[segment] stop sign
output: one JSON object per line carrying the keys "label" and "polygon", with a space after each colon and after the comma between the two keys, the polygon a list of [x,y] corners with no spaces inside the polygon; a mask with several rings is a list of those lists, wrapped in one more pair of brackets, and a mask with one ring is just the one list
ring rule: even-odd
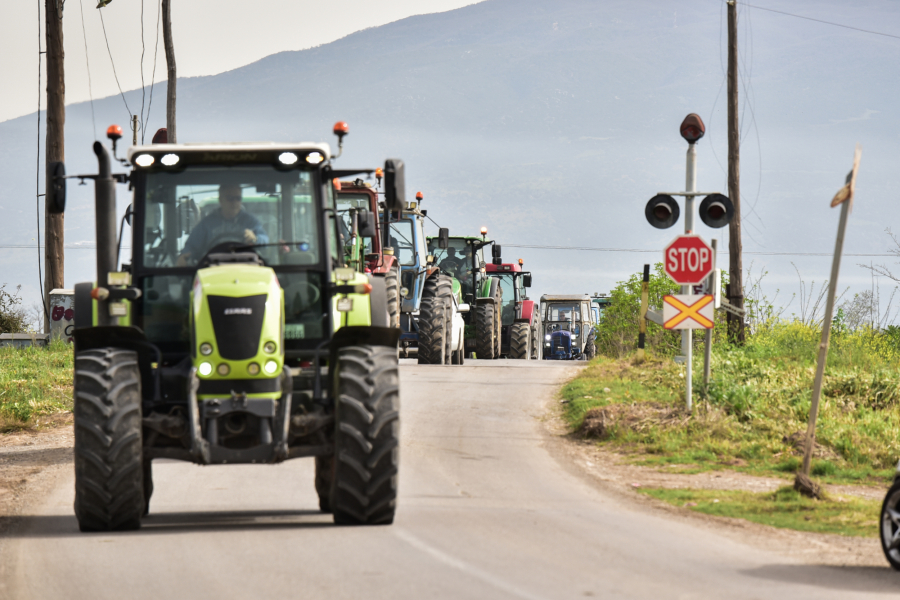
{"label": "stop sign", "polygon": [[712,249],[703,239],[696,235],[681,235],[671,242],[664,250],[664,264],[666,273],[677,283],[681,285],[694,285],[702,283],[705,278],[709,276],[714,268],[714,257]]}

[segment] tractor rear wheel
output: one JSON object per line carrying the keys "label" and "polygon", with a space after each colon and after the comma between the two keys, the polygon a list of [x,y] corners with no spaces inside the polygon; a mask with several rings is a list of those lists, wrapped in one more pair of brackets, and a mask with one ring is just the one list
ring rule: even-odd
{"label": "tractor rear wheel", "polygon": [[399,448],[399,371],[397,353],[392,347],[360,345],[342,348],[338,352],[336,380],[334,471],[330,506],[336,524],[389,524],[393,522],[396,507]]}
{"label": "tractor rear wheel", "polygon": [[81,531],[115,531],[139,529],[141,517],[148,507],[149,494],[145,495],[144,482],[150,471],[143,468],[142,449],[141,385],[137,352],[111,347],[78,352],[75,356],[74,381],[74,411],[75,513]]}
{"label": "tractor rear wheel", "polygon": [[389,326],[392,328],[400,328],[400,290],[399,267],[394,264],[386,274],[384,278],[387,295],[387,308],[389,320]]}
{"label": "tractor rear wheel", "polygon": [[331,513],[331,491],[333,486],[335,465],[334,456],[319,456],[315,457],[315,487],[319,500],[319,506],[322,513]]}
{"label": "tractor rear wheel", "polygon": [[496,334],[494,303],[486,302],[476,306],[476,356],[480,359],[493,359]]}
{"label": "tractor rear wheel", "polygon": [[495,308],[495,334],[493,354],[493,359],[499,359],[502,351],[502,310],[503,306],[502,289],[498,285],[498,291],[497,302]]}
{"label": "tractor rear wheel", "polygon": [[529,323],[516,323],[512,325],[509,359],[520,359],[529,360],[531,357],[531,350],[532,346],[531,337],[531,328]]}

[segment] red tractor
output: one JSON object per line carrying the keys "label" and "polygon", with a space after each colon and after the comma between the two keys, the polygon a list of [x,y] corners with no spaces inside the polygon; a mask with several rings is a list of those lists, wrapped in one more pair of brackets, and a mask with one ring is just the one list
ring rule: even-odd
{"label": "red tractor", "polygon": [[[384,277],[387,294],[387,305],[390,327],[400,328],[400,266],[392,248],[384,248],[382,241],[384,236],[381,229],[380,208],[377,191],[361,179],[350,181],[336,181],[332,183],[336,193],[336,210],[338,217],[339,234],[342,241],[345,265],[357,271]],[[382,177],[381,169],[377,169],[375,174],[380,183]]]}
{"label": "red tractor", "polygon": [[539,307],[526,296],[526,288],[531,287],[531,273],[522,270],[523,260],[519,259],[518,263],[502,263],[499,246],[494,245],[494,262],[485,265],[485,274],[489,277],[498,279],[501,290],[501,324],[500,355],[512,359],[541,360],[543,345],[541,341],[542,330]]}

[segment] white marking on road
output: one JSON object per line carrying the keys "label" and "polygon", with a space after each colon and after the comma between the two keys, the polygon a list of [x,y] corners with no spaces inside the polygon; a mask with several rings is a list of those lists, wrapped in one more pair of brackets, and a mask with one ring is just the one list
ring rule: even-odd
{"label": "white marking on road", "polygon": [[523,590],[476,567],[452,556],[432,546],[405,530],[399,529],[395,526],[393,531],[399,538],[443,563],[478,579],[497,589],[518,597],[529,600],[544,600],[544,598]]}

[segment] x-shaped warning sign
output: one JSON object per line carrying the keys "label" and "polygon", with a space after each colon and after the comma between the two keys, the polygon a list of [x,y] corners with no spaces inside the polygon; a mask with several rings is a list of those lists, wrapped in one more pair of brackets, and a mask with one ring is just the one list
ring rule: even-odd
{"label": "x-shaped warning sign", "polygon": [[709,329],[714,327],[714,295],[666,295],[663,299],[663,325],[665,329]]}

